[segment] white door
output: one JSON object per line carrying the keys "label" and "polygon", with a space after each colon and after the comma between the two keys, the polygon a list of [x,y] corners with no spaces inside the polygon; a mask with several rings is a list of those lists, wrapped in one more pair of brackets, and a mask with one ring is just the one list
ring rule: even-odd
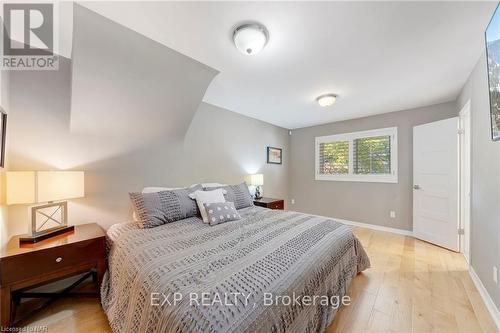
{"label": "white door", "polygon": [[459,251],[459,237],[458,233],[459,223],[459,142],[458,137],[459,117],[444,120],[413,127],[413,221],[415,237],[455,251]]}

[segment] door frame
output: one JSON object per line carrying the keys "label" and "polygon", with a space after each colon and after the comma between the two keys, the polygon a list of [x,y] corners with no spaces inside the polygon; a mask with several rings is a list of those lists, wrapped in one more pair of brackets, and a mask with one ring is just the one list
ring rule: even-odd
{"label": "door frame", "polygon": [[[472,191],[471,186],[472,182],[471,178],[472,156],[471,151],[472,145],[471,102],[469,99],[464,105],[459,113],[460,135],[459,147],[460,151],[459,173],[460,177],[460,198],[459,202],[460,222],[460,228],[464,231],[460,233],[460,251],[464,256],[467,262],[470,263],[470,251],[471,217],[471,195]],[[467,187],[469,191],[467,192]]]}

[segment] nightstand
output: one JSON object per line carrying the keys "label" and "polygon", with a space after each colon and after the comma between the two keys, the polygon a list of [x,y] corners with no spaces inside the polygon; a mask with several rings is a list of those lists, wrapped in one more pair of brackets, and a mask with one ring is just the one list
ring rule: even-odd
{"label": "nightstand", "polygon": [[[22,298],[57,298],[62,296],[83,295],[79,293],[69,293],[73,288],[91,276],[95,284],[95,292],[89,293],[85,296],[99,296],[99,290],[106,267],[105,252],[105,233],[101,227],[95,224],[75,225],[74,231],[66,233],[32,244],[24,244],[20,245],[19,240],[20,235],[12,237],[9,242],[0,252],[0,295],[1,327],[10,327],[15,323],[16,309]],[[51,293],[29,292],[30,289],[73,276],[84,273],[80,279],[58,293]]]}
{"label": "nightstand", "polygon": [[284,210],[284,200],[282,199],[277,199],[262,197],[264,198],[258,199],[254,199],[254,205],[271,209],[278,210]]}

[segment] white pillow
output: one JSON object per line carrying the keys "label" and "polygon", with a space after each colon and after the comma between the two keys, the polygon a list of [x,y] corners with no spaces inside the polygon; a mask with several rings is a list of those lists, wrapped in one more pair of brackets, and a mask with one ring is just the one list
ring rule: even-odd
{"label": "white pillow", "polygon": [[142,193],[155,193],[163,191],[167,191],[172,190],[179,189],[181,188],[176,188],[158,187],[145,187],[144,189],[143,187]]}
{"label": "white pillow", "polygon": [[[169,187],[145,187],[144,189],[143,187],[142,193],[154,193],[164,191],[168,191],[172,190],[181,189],[185,187],[167,188]],[[193,184],[188,187],[189,188],[194,187],[198,185],[202,185],[202,187],[206,187],[202,184],[196,183],[198,184]]]}
{"label": "white pillow", "polygon": [[[147,187],[143,188],[142,193],[155,193],[157,192],[170,190],[181,189],[182,187],[171,188],[167,187]],[[202,183],[200,184],[203,188],[216,187],[225,186],[224,184],[216,183]],[[196,183],[189,186],[189,187],[193,187],[198,185],[200,183]]]}
{"label": "white pillow", "polygon": [[202,187],[205,188],[218,187],[225,186],[225,184],[215,183],[201,183]]}
{"label": "white pillow", "polygon": [[216,203],[225,202],[224,194],[225,190],[221,189],[218,189],[210,191],[201,191],[199,190],[188,195],[192,198],[196,200],[199,209],[204,223],[209,223],[208,215],[204,207],[204,203]]}

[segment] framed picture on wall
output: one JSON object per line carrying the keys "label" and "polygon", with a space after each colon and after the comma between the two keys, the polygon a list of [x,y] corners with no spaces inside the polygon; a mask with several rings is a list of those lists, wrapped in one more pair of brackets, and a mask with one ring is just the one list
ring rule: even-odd
{"label": "framed picture on wall", "polygon": [[491,135],[493,141],[500,141],[500,47],[500,12],[497,5],[497,8],[486,30],[485,36],[486,42],[487,63],[488,71],[489,94],[490,100]]}
{"label": "framed picture on wall", "polygon": [[6,136],[7,117],[7,113],[4,110],[0,108],[0,160],[0,167],[3,168],[5,167],[5,156]]}
{"label": "framed picture on wall", "polygon": [[280,148],[271,147],[267,147],[267,163],[270,164],[282,164],[282,149]]}

